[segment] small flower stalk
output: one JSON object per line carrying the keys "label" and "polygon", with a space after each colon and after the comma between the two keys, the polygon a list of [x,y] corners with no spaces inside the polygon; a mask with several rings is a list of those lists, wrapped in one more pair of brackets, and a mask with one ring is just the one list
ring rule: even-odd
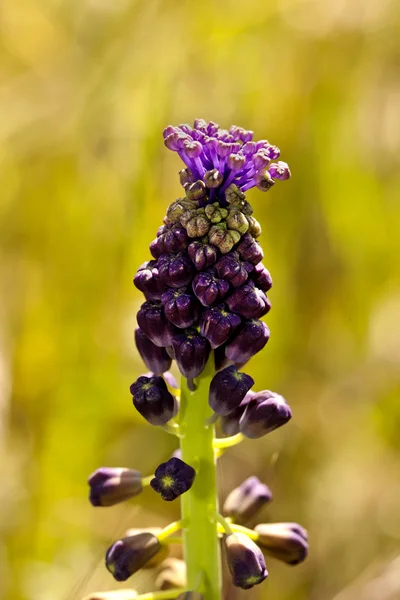
{"label": "small flower stalk", "polygon": [[[150,259],[140,266],[134,278],[134,285],[145,296],[138,312],[134,337],[137,349],[149,372],[138,377],[130,387],[133,406],[149,424],[163,428],[179,437],[180,447],[169,460],[156,467],[154,475],[145,477],[133,468],[99,468],[89,478],[89,498],[94,507],[105,507],[132,500],[148,485],[166,502],[181,499],[181,520],[160,529],[129,530],[123,538],[114,542],[105,553],[106,567],[116,581],[126,581],[141,568],[156,568],[155,582],[158,591],[140,594],[132,589],[92,594],[86,600],[126,600],[136,599],[222,600],[220,544],[235,586],[246,590],[263,582],[268,576],[267,564],[270,556],[291,565],[303,562],[308,552],[307,532],[297,523],[262,523],[249,530],[247,526],[271,500],[272,494],[267,485],[252,475],[227,496],[220,514],[217,502],[216,461],[221,452],[245,439],[257,439],[285,425],[292,417],[291,409],[283,397],[269,390],[257,391],[254,379],[243,370],[248,361],[265,347],[271,333],[263,319],[270,311],[271,276],[263,261],[264,255],[260,241],[261,228],[246,197],[246,191],[254,187],[266,193],[277,183],[291,177],[288,165],[280,159],[280,150],[266,140],[254,141],[252,132],[236,126],[224,131],[215,123],[196,119],[193,125],[168,126],[163,133],[165,147],[178,154],[184,165],[178,176],[183,189],[182,196],[171,203],[150,247]],[[169,544],[183,542],[183,560],[168,557]],[[174,361],[181,375],[180,392],[169,370]],[[225,437],[216,438],[216,426]]]}

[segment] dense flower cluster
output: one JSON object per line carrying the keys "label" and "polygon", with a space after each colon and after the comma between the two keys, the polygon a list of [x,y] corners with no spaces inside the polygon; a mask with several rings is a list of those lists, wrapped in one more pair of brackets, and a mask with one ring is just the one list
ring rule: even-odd
{"label": "dense flower cluster", "polygon": [[[151,425],[162,426],[178,434],[186,416],[179,414],[179,391],[169,371],[173,360],[192,391],[212,356],[215,370],[208,392],[208,402],[214,416],[208,422],[219,420],[222,432],[231,438],[213,441],[215,449],[227,447],[246,438],[258,438],[287,423],[292,411],[282,396],[267,390],[253,391],[254,380],[241,370],[250,358],[264,348],[269,338],[269,327],[261,320],[270,310],[271,304],[267,294],[273,285],[270,273],[263,264],[263,250],[258,240],[261,228],[244,193],[253,186],[267,192],[277,181],[290,178],[289,165],[279,160],[280,150],[265,140],[253,142],[253,133],[236,126],[224,131],[215,123],[196,118],[194,125],[169,126],[164,131],[164,142],[167,148],[178,153],[186,167],[179,174],[185,195],[169,205],[163,222],[150,246],[151,259],[140,266],[134,278],[134,284],[145,296],[137,315],[135,341],[139,353],[150,372],[140,377],[130,386],[134,407]],[[294,523],[258,524],[253,531],[244,527],[271,498],[270,489],[255,477],[250,477],[226,498],[217,532],[223,543],[234,585],[247,589],[263,581],[268,575],[264,555],[271,555],[289,564],[301,562],[307,555],[307,534],[303,528]],[[184,526],[182,521],[160,530],[131,531],[111,546],[106,553],[106,565],[117,581],[124,581],[142,567],[162,564],[156,581],[159,590],[171,590],[171,598],[209,600],[196,590],[186,590],[186,564],[178,559],[165,559],[168,549],[168,537]],[[96,506],[108,506],[135,496],[148,484],[168,502],[191,490],[199,464],[187,465],[179,452],[157,468],[154,477],[143,478],[140,472],[132,469],[101,468],[89,477],[91,503]],[[114,595],[91,595],[87,599],[104,598],[141,598],[132,590],[121,590]]]}

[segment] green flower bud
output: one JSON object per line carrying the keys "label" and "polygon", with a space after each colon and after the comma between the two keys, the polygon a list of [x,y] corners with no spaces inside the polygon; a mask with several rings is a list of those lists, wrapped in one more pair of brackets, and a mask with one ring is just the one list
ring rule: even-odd
{"label": "green flower bud", "polygon": [[201,179],[195,182],[184,186],[185,188],[186,195],[189,200],[200,200],[204,198],[207,194],[207,189],[204,182]]}
{"label": "green flower bud", "polygon": [[237,204],[241,202],[245,201],[245,194],[234,184],[232,184],[228,186],[228,187],[225,191],[225,195],[226,201],[230,204]]}
{"label": "green flower bud", "polygon": [[189,184],[194,182],[194,178],[192,173],[190,169],[188,168],[184,168],[179,172],[180,182],[182,186]]}
{"label": "green flower bud", "polygon": [[197,208],[199,209],[185,211],[182,215],[180,219],[181,224],[186,230],[188,236],[192,238],[196,238],[205,236],[208,232],[211,225],[210,221],[206,215],[204,208]]}
{"label": "green flower bud", "polygon": [[213,224],[218,223],[223,220],[228,216],[228,211],[226,208],[220,207],[219,203],[215,201],[215,203],[207,205],[205,208],[205,212],[207,216]]}
{"label": "green flower bud", "polygon": [[196,209],[198,206],[198,202],[193,201],[186,199],[179,199],[174,202],[168,207],[166,215],[164,221],[166,225],[174,224],[179,222],[182,215],[185,211],[192,210]]}
{"label": "green flower bud", "polygon": [[204,175],[204,179],[205,183],[208,188],[215,188],[219,186],[222,182],[223,180],[223,175],[216,169],[211,169],[213,170],[206,171]]}
{"label": "green flower bud", "polygon": [[188,591],[179,595],[176,599],[177,600],[204,600],[204,596],[198,592],[192,591]]}
{"label": "green flower bud", "polygon": [[219,223],[211,227],[209,233],[209,240],[211,244],[218,247],[222,254],[225,254],[231,250],[235,244],[236,244],[240,241],[241,235],[237,230],[228,229],[226,223]]}
{"label": "green flower bud", "polygon": [[256,238],[260,236],[262,232],[261,226],[259,222],[254,217],[250,215],[246,215],[247,220],[249,224],[249,228],[248,230],[249,234]]}
{"label": "green flower bud", "polygon": [[230,206],[229,209],[229,213],[226,219],[226,222],[229,229],[238,231],[242,234],[246,233],[249,228],[249,223],[246,217],[241,210],[234,206]]}

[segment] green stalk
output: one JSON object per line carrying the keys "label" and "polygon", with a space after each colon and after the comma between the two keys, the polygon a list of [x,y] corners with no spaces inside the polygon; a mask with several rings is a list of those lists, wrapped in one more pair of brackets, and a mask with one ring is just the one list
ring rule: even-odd
{"label": "green stalk", "polygon": [[189,590],[200,591],[206,600],[221,600],[221,589],[222,585],[220,551],[215,515],[218,509],[216,478],[216,461],[213,447],[214,425],[206,423],[214,414],[208,404],[209,386],[215,372],[213,355],[212,354],[200,378],[196,379],[196,391],[189,391],[186,379],[182,378],[181,388],[180,425],[182,460],[196,468],[196,477],[192,488],[181,497],[182,514],[185,524],[183,535],[184,543],[184,554],[187,571],[187,586]]}

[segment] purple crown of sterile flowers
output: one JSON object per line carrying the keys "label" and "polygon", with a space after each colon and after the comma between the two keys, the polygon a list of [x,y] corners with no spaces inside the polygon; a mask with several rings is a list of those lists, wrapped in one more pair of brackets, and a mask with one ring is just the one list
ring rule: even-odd
{"label": "purple crown of sterile flowers", "polygon": [[242,193],[255,186],[264,191],[270,189],[276,180],[284,180],[290,178],[290,171],[287,163],[280,161],[276,162],[280,155],[280,149],[265,140],[253,141],[253,132],[234,125],[228,130],[222,129],[212,121],[208,123],[202,119],[195,119],[193,128],[187,124],[166,127],[163,133],[166,147],[178,153],[188,170],[181,172],[181,179],[184,185],[198,181],[202,181],[210,191],[208,198],[209,203],[215,199],[224,202],[226,189],[233,183]]}

